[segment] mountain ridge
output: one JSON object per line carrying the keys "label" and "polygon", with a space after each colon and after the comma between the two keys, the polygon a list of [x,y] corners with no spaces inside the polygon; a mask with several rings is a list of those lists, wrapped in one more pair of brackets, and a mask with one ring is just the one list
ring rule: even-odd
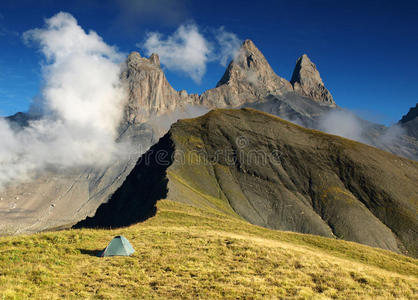
{"label": "mountain ridge", "polygon": [[418,139],[418,103],[414,106],[416,107],[411,107],[407,114],[403,116],[399,122],[398,123],[401,127],[405,129],[407,134],[417,139]]}
{"label": "mountain ridge", "polygon": [[[228,214],[235,213],[253,224],[274,229],[294,231],[350,240],[381,248],[416,256],[418,250],[415,238],[418,221],[413,213],[417,208],[418,163],[411,161],[363,144],[296,125],[269,114],[246,108],[241,110],[221,109],[214,110],[199,118],[181,120],[174,124],[168,133],[141,158],[126,182],[110,200],[98,209],[96,215],[81,222],[77,227],[103,227],[126,226],[153,215],[155,204],[161,199],[167,199],[198,207],[209,207],[213,210]],[[138,193],[137,187],[144,185],[150,191],[166,191],[162,194],[143,195]],[[166,151],[165,159],[155,156]],[[158,174],[153,180],[148,180],[150,174]]]}
{"label": "mountain ridge", "polygon": [[[215,88],[208,90],[200,95],[199,103],[213,108],[228,107],[232,108],[242,106],[242,105],[262,100],[266,97],[271,94],[282,96],[288,93],[295,92],[300,95],[322,104],[335,107],[335,103],[329,93],[325,88],[315,67],[315,83],[321,83],[322,85],[318,87],[311,84],[309,88],[310,93],[305,93],[305,81],[308,82],[312,81],[310,75],[303,69],[301,82],[304,89],[298,88],[302,85],[296,85],[296,90],[292,83],[276,74],[264,56],[251,40],[245,40],[237,53],[236,57],[231,61],[222,77],[217,84]],[[319,89],[327,91],[331,100],[324,99]]]}

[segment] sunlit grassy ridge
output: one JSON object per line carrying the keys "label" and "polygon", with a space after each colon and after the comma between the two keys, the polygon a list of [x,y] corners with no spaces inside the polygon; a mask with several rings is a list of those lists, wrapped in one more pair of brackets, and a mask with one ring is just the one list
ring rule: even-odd
{"label": "sunlit grassy ridge", "polygon": [[[73,230],[37,234],[29,236],[0,237],[0,299],[69,298],[123,299],[144,298],[235,298],[239,297],[254,298],[338,298],[342,299],[359,298],[413,298],[418,296],[418,267],[417,260],[390,252],[353,243],[314,236],[270,230],[251,225],[232,216],[195,208],[185,205],[166,200],[158,202],[158,214],[145,222],[126,228],[111,230]],[[112,237],[121,234],[129,239],[137,252],[131,257],[98,258],[93,255],[108,243]]]}

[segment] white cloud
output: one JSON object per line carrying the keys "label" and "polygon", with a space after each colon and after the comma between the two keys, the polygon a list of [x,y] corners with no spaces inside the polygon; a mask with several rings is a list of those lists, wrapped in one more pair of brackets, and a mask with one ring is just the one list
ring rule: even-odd
{"label": "white cloud", "polygon": [[238,53],[240,47],[242,42],[237,35],[231,32],[225,31],[224,27],[220,27],[216,33],[216,39],[219,45],[220,50],[219,53],[219,61],[222,66],[226,66],[229,62],[229,61],[234,59]]}
{"label": "white cloud", "polygon": [[45,21],[45,27],[24,32],[24,40],[39,46],[46,60],[43,66],[43,74],[44,86],[41,92],[40,101],[34,102],[34,111],[41,112],[40,119],[30,122],[29,126],[17,132],[12,130],[4,121],[0,121],[0,187],[9,181],[29,177],[33,172],[49,167],[59,168],[64,167],[102,165],[110,161],[118,150],[115,140],[122,115],[125,93],[119,81],[120,64],[124,57],[117,49],[108,45],[93,31],[86,33],[77,23],[76,19],[69,14],[62,12]]}
{"label": "white cloud", "polygon": [[[61,12],[50,18],[45,20],[45,26],[25,32],[23,38],[26,43],[38,47],[45,58],[42,67],[43,85],[40,96],[34,99],[31,110],[37,114],[38,118],[29,122],[29,126],[18,130],[11,128],[7,122],[0,119],[0,188],[8,183],[31,178],[36,172],[49,168],[59,169],[63,168],[87,166],[92,167],[107,165],[123,150],[116,140],[125,102],[127,98],[126,91],[120,81],[121,66],[125,56],[114,47],[107,45],[95,31],[87,32],[77,24],[77,20],[70,14]],[[205,73],[207,63],[215,57],[222,62],[231,56],[231,49],[228,45],[228,41],[235,41],[232,35],[225,34],[223,29],[218,30],[219,38],[213,37],[211,43],[200,33],[196,24],[181,25],[172,36],[164,38],[158,33],[149,33],[144,46],[148,53],[159,52],[161,61],[167,68],[184,72],[198,82]],[[215,51],[210,44],[215,44],[226,48]]]}
{"label": "white cloud", "polygon": [[235,56],[241,44],[241,42],[235,34],[225,31],[224,27],[220,27],[219,29],[212,32],[214,36],[205,37],[199,30],[196,24],[189,24],[185,25],[181,25],[172,35],[165,38],[162,34],[155,32],[149,33],[144,43],[136,45],[145,49],[146,55],[157,53],[160,57],[160,61],[168,70],[179,71],[191,77],[195,82],[199,83],[206,72],[207,63],[214,61],[219,61],[221,65],[226,66],[228,60],[232,60]]}
{"label": "white cloud", "polygon": [[354,114],[349,111],[343,110],[345,111],[337,110],[333,110],[321,117],[319,129],[325,132],[343,137],[365,143],[368,141],[364,138],[364,129],[362,124],[358,117]]}
{"label": "white cloud", "polygon": [[382,127],[364,120],[360,118],[352,112],[348,110],[331,110],[331,111],[323,115],[320,120],[319,129],[328,133],[340,136],[376,147],[394,153],[404,153],[409,156],[414,154],[408,153],[408,146],[404,149],[406,131],[400,126],[396,124],[389,127]]}
{"label": "white cloud", "polygon": [[48,60],[59,62],[72,56],[78,55],[102,57],[107,58],[112,61],[119,61],[123,59],[123,55],[117,52],[117,49],[106,44],[96,32],[90,30],[87,34],[77,23],[77,21],[70,13],[60,12],[54,16],[45,20],[45,28],[29,30],[23,34],[24,41],[29,44],[31,42],[38,43],[42,52]]}
{"label": "white cloud", "polygon": [[188,24],[186,25],[182,25],[175,31],[173,35],[169,36],[165,39],[160,33],[154,32],[149,33],[143,47],[145,48],[147,55],[154,53],[159,54],[161,63],[169,69],[185,73],[191,77],[195,82],[199,83],[206,71],[206,65],[209,59],[209,56],[212,50],[210,44],[199,31],[198,27],[194,24]]}

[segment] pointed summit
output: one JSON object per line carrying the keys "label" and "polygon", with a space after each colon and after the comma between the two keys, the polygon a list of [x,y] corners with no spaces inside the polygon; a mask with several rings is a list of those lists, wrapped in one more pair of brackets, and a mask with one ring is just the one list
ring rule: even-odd
{"label": "pointed summit", "polygon": [[262,99],[270,94],[281,95],[294,90],[287,80],[276,75],[264,56],[258,49],[251,40],[244,41],[235,58],[230,63],[221,79],[217,84],[216,88],[207,91],[200,96],[200,104],[211,107],[236,107]]}
{"label": "pointed summit", "polygon": [[149,56],[149,61],[156,65],[156,66],[160,67],[160,62],[159,55],[155,53],[152,53],[150,57]]}
{"label": "pointed summit", "polygon": [[315,64],[310,61],[309,57],[304,53],[297,61],[291,80],[291,84],[293,85],[295,92],[312,99],[317,102],[331,106],[335,108],[336,105],[330,92],[326,89],[324,84],[317,69]]}
{"label": "pointed summit", "polygon": [[138,52],[134,51],[129,54],[129,55],[126,62],[127,63],[128,69],[147,69],[151,68],[155,69],[155,67],[161,68],[160,67],[159,59],[158,55],[153,53],[149,58],[143,57],[138,53]]}
{"label": "pointed summit", "polygon": [[232,62],[230,63],[221,80],[218,82],[217,87],[222,85],[235,83],[239,81],[243,83],[250,84],[257,86],[263,85],[267,90],[271,92],[275,91],[280,93],[281,90],[288,91],[292,90],[291,86],[288,81],[276,75],[264,56],[255,45],[252,41],[247,39],[243,43],[236,56]]}
{"label": "pointed summit", "polygon": [[255,45],[252,41],[253,40],[248,39],[244,41],[241,47],[241,49],[247,49],[252,52],[259,52],[258,48]]}
{"label": "pointed summit", "polygon": [[153,54],[148,58],[143,57],[137,52],[132,52],[128,57],[126,64],[126,69],[122,74],[122,78],[128,88],[128,102],[125,107],[124,120],[126,124],[139,124],[146,121],[152,116],[158,116],[174,110],[192,100],[193,95],[188,95],[183,92],[179,92],[173,89],[167,80],[165,75],[160,66],[159,55]]}

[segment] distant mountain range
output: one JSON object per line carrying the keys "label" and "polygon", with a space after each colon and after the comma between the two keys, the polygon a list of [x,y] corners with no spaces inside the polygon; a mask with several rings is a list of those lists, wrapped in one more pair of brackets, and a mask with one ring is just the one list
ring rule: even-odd
{"label": "distant mountain range", "polygon": [[[270,113],[308,128],[324,130],[323,119],[335,112],[346,114],[345,110],[337,106],[331,94],[325,86],[314,63],[305,54],[298,59],[290,82],[278,76],[251,40],[245,40],[235,59],[229,65],[216,87],[200,95],[174,90],[168,82],[161,68],[158,55],[153,54],[148,59],[133,51],[126,60],[126,67],[121,77],[127,89],[128,97],[119,131],[119,142],[127,142],[131,145],[119,159],[104,167],[86,168],[70,168],[64,171],[51,169],[36,175],[32,181],[13,183],[0,192],[0,233],[6,234],[29,233],[54,228],[69,227],[88,216],[94,216],[97,208],[111,197],[121,193],[120,187],[131,181],[138,160],[144,152],[166,134],[171,124],[180,118],[194,117],[212,109],[223,108],[252,108]],[[374,211],[370,205],[375,205],[371,192],[381,198],[392,190],[399,191],[396,187],[388,184],[389,190],[376,192],[378,187],[362,186],[360,191],[349,185],[363,184],[366,179],[360,176],[375,176],[363,174],[356,178],[356,182],[340,178],[336,185],[351,195],[349,201],[354,201],[358,218],[368,215],[367,222],[361,224],[376,229],[371,234],[381,235],[382,239],[367,237],[350,230],[358,230],[348,226],[339,229],[333,228],[339,221],[334,224],[327,223],[333,211],[319,212],[317,207],[309,206],[302,212],[311,216],[316,223],[290,224],[279,219],[266,222],[266,218],[276,218],[276,213],[263,211],[249,216],[239,212],[239,207],[234,207],[237,212],[253,223],[274,228],[316,233],[328,236],[337,236],[397,251],[407,250],[416,254],[415,246],[408,242],[409,235],[404,236],[404,225],[393,225],[380,210]],[[362,128],[359,138],[362,142],[413,160],[418,160],[416,108],[397,124],[404,132],[353,117],[357,125]],[[363,145],[353,147],[359,151],[368,151],[383,159],[382,164],[397,165],[393,161],[410,166],[415,171],[416,163]],[[358,166],[357,161],[330,161],[341,157],[318,151],[318,155],[325,155],[328,167],[333,169],[334,174],[349,176],[334,170],[345,163],[352,173]],[[290,189],[293,198],[306,204],[300,188],[315,178],[312,169],[309,174],[298,174],[300,182]],[[7,118],[13,129],[18,131],[38,117],[23,112]],[[280,142],[282,151],[293,158],[288,162],[300,171],[299,160],[305,164],[304,151],[288,154],[287,143]],[[376,163],[369,165],[362,161],[360,165],[378,169],[385,174],[389,169]],[[290,192],[279,189],[281,194],[275,194],[278,200],[288,197]],[[330,141],[327,151],[333,151],[334,139],[327,137],[322,140]],[[409,209],[405,199],[395,199],[401,203],[400,209]],[[252,135],[261,134],[260,129],[246,128]],[[416,224],[416,218],[406,217],[406,224]],[[309,148],[311,160],[316,160],[313,149]],[[163,195],[165,191],[156,191],[152,196]],[[339,194],[331,194],[330,198],[339,200]],[[412,173],[411,178],[416,179],[416,173]],[[259,114],[260,121],[266,116]],[[251,118],[252,125],[258,123]],[[270,168],[268,172],[279,172]],[[367,159],[374,159],[368,153]],[[337,215],[343,211],[334,211]],[[226,137],[232,133],[225,132]],[[280,172],[273,176],[281,176]]]}
{"label": "distant mountain range", "polygon": [[[321,125],[324,118],[333,113],[350,114],[343,109],[337,106],[331,94],[325,86],[315,65],[305,54],[298,59],[290,82],[275,73],[263,55],[257,48],[252,41],[246,40],[242,45],[235,59],[231,61],[222,77],[215,88],[209,90],[200,95],[194,94],[189,94],[185,91],[176,92],[169,84],[159,64],[158,56],[154,53],[149,59],[141,57],[136,51],[130,54],[127,61],[127,70],[123,76],[129,84],[129,100],[126,111],[125,126],[142,123],[157,116],[162,116],[185,110],[185,108],[198,105],[207,109],[252,107],[281,117],[307,127],[321,130],[328,129]],[[418,161],[418,142],[413,135],[407,136],[408,130],[404,132],[369,122],[352,115],[354,125],[361,128],[361,132],[356,138],[360,141],[379,148]],[[350,127],[344,129],[350,132]]]}
{"label": "distant mountain range", "polygon": [[[184,117],[195,115],[186,108],[198,106],[208,109],[252,107],[281,117],[307,127],[323,130],[320,123],[324,116],[335,111],[346,112],[337,106],[331,94],[325,86],[314,63],[304,54],[297,61],[290,82],[275,73],[263,55],[257,48],[252,41],[246,40],[242,45],[235,59],[231,61],[221,79],[214,88],[207,91],[200,95],[194,94],[188,94],[186,90],[178,91],[174,90],[168,82],[160,65],[158,54],[152,54],[149,58],[141,57],[138,52],[132,52],[128,57],[126,63],[126,69],[121,76],[127,87],[129,96],[124,112],[124,118],[121,124],[121,136],[127,131],[137,131],[136,126],[151,123],[148,121],[162,116],[170,118],[170,114],[178,114]],[[411,159],[418,160],[418,142],[416,138],[416,125],[413,121],[407,125],[401,120],[402,127],[408,128],[403,135],[398,133],[389,140],[385,137],[390,129],[384,126],[372,123],[357,117],[353,116],[358,124],[363,130],[359,139],[363,142],[382,149]],[[7,119],[16,125],[27,125],[28,119],[37,117],[22,113],[18,113]],[[162,136],[169,126],[159,126],[155,124],[154,128],[157,136]]]}

